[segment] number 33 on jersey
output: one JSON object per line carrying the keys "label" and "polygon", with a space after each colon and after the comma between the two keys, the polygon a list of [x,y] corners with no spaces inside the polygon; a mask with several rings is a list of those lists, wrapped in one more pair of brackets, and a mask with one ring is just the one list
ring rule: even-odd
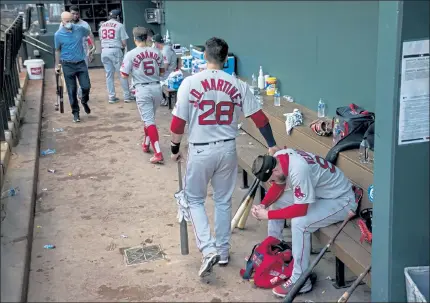
{"label": "number 33 on jersey", "polygon": [[247,84],[240,80],[221,70],[206,70],[185,78],[178,90],[177,101],[172,113],[175,116],[187,122],[189,126],[188,137],[190,143],[204,143],[232,139],[237,136],[238,129],[237,125],[242,111],[246,118],[261,109],[260,104],[256,101]]}

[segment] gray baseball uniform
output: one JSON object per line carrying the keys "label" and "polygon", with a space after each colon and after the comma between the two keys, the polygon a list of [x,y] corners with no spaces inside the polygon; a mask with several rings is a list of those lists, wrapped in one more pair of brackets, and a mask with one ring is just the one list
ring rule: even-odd
{"label": "gray baseball uniform", "polygon": [[155,124],[155,112],[160,103],[162,96],[161,88],[159,84],[160,78],[160,68],[162,68],[162,55],[159,50],[151,47],[136,47],[136,48],[126,53],[121,69],[122,73],[132,76],[133,87],[135,88],[136,101],[141,117],[145,124],[147,126]]}
{"label": "gray baseball uniform", "polygon": [[[177,93],[177,102],[173,111],[173,115],[187,122],[189,126],[188,131],[188,138],[189,144],[185,180],[184,192],[188,202],[198,248],[204,256],[218,251],[221,257],[228,255],[230,247],[231,229],[231,200],[236,182],[238,164],[235,139],[238,134],[238,124],[242,111],[245,117],[249,117],[262,108],[246,83],[221,70],[205,70],[184,79]],[[216,240],[212,237],[204,204],[207,194],[207,188],[210,180],[213,188],[213,197],[215,204],[215,226]]]}
{"label": "gray baseball uniform", "polygon": [[[114,76],[116,72],[119,75],[122,59],[123,61],[122,41],[129,38],[126,32],[124,25],[113,19],[112,19],[100,25],[99,34],[102,49],[101,56],[101,60],[104,66],[106,73],[106,82],[109,98],[112,102],[117,100],[116,95],[114,81]],[[129,88],[128,80],[119,76],[124,97],[124,100],[129,101],[132,99]]]}
{"label": "gray baseball uniform", "polygon": [[171,45],[164,45],[162,52],[164,65],[165,64],[169,65],[164,74],[161,78],[162,82],[166,80],[170,74],[172,72],[177,69],[177,56],[173,49]]}
{"label": "gray baseball uniform", "polygon": [[[341,170],[321,157],[308,152],[301,151],[287,148],[279,151],[273,157],[277,157],[281,155],[288,154],[289,159],[288,174],[286,182],[286,189],[280,197],[271,207],[272,210],[282,209],[293,204],[309,204],[307,214],[301,217],[296,217],[291,220],[292,242],[292,250],[294,262],[294,267],[291,279],[292,282],[296,282],[300,276],[309,266],[311,249],[311,237],[312,233],[319,229],[344,220],[350,210],[356,211],[357,205],[351,183]],[[268,221],[268,235],[283,240],[284,219],[273,219]],[[302,289],[307,290],[311,288],[311,284],[308,280]]]}

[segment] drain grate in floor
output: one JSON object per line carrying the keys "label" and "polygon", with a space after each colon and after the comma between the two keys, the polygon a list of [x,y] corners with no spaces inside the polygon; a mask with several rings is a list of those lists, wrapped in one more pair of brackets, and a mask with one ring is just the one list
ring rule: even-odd
{"label": "drain grate in floor", "polygon": [[162,250],[160,245],[156,245],[146,246],[141,245],[134,247],[124,249],[124,256],[126,265],[133,265],[152,261],[160,259],[164,259],[164,253]]}

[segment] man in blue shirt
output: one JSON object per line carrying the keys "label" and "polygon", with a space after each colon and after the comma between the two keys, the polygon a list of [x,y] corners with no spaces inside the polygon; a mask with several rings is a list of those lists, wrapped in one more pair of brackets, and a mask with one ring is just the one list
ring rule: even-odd
{"label": "man in blue shirt", "polygon": [[81,102],[84,109],[88,115],[91,111],[88,105],[89,95],[91,85],[87,66],[85,60],[86,55],[83,42],[83,38],[89,36],[90,30],[77,24],[73,24],[73,15],[69,12],[62,12],[61,17],[63,26],[56,31],[55,36],[55,50],[56,72],[59,73],[60,63],[62,66],[63,72],[73,116],[74,117],[73,122],[80,122],[80,118],[79,113],[80,109],[77,97],[77,86],[76,79],[77,79],[82,90],[82,97]]}

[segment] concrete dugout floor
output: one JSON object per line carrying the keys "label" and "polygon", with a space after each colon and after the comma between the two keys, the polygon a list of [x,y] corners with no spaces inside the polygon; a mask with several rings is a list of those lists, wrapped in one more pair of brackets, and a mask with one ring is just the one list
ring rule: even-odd
{"label": "concrete dugout floor", "polygon": [[[45,90],[41,149],[56,148],[56,154],[40,158],[39,174],[28,302],[41,301],[183,301],[216,302],[238,301],[281,302],[269,290],[257,289],[240,277],[239,271],[244,265],[244,257],[250,254],[252,246],[266,237],[266,223],[249,218],[246,230],[234,232],[232,239],[232,258],[229,266],[225,268],[216,267],[211,277],[201,280],[197,275],[200,264],[201,256],[196,247],[191,225],[189,229],[190,255],[184,256],[180,255],[179,226],[176,219],[176,206],[173,194],[178,188],[176,164],[168,160],[162,167],[149,164],[149,156],[141,152],[142,126],[135,103],[108,104],[103,69],[91,69],[90,74],[92,85],[90,105],[92,110],[91,115],[86,115],[81,108],[81,123],[73,123],[69,105],[65,104],[65,114],[54,111],[55,93],[55,81],[53,71],[47,70],[45,81],[53,83]],[[318,281],[312,293],[297,297],[296,301],[336,301],[345,290],[334,290],[327,276],[334,277],[334,257],[328,253],[317,267]],[[166,255],[166,259],[133,266],[126,266],[120,248],[141,244],[160,244]],[[161,107],[157,115],[162,151],[169,157],[169,133],[170,113],[167,107]],[[359,286],[350,301],[370,301],[370,290],[365,286]],[[244,193],[237,185],[233,208],[235,211]],[[213,203],[209,191],[207,208],[212,221]],[[56,249],[47,250],[42,247],[46,244],[56,245]],[[123,98],[117,79],[117,97]],[[64,128],[64,132],[53,133],[53,128]],[[55,169],[56,173],[49,173],[47,169]]]}

